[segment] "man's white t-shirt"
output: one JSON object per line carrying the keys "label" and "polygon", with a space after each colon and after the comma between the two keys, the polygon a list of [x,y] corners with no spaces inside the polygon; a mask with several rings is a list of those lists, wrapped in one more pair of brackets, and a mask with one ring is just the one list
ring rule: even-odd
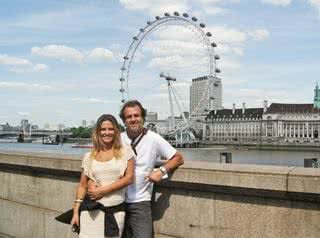
{"label": "man's white t-shirt", "polygon": [[[126,202],[131,203],[139,202],[144,201],[150,201],[151,199],[153,184],[152,182],[146,180],[146,176],[150,174],[153,170],[157,161],[161,158],[170,159],[173,157],[176,152],[176,149],[172,147],[169,143],[158,134],[153,132],[149,130],[143,137],[136,147],[137,156],[135,162],[135,178],[133,183],[127,187]],[[131,144],[131,139],[128,137],[126,131],[121,134],[122,143],[129,145]]]}

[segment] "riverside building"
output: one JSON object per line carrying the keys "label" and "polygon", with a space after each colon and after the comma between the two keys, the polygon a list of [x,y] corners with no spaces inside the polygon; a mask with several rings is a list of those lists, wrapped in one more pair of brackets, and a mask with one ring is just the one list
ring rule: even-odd
{"label": "riverside building", "polygon": [[[190,87],[190,114],[197,110],[197,106],[198,108],[203,96],[206,98],[203,98],[204,102],[208,102],[204,109],[209,110],[221,109],[222,107],[222,86],[221,79],[217,77],[209,76],[203,76],[205,77],[200,77],[192,79],[192,83]],[[213,80],[213,88],[212,86],[209,90],[209,80]],[[206,93],[208,89],[209,91],[210,92]]]}
{"label": "riverside building", "polygon": [[241,109],[236,109],[234,104],[232,109],[224,109],[211,111],[205,120],[203,127],[203,140],[226,142],[228,141],[275,142],[288,142],[303,143],[307,142],[314,143],[319,143],[320,121],[320,90],[317,83],[314,92],[314,100],[313,104],[296,104],[272,103],[268,108],[267,101],[264,101],[264,108],[246,108],[244,102]]}
{"label": "riverside building", "polygon": [[236,109],[235,104],[233,104],[233,109],[228,109],[214,110],[210,112],[205,121],[203,128],[203,139],[205,140],[226,142],[229,141],[258,141],[261,137],[261,128],[263,112],[267,108],[247,108],[244,102],[241,109]]}

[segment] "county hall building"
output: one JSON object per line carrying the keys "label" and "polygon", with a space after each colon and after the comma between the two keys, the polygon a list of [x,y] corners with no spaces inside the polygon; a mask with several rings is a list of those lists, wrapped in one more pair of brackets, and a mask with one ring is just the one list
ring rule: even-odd
{"label": "county hall building", "polygon": [[257,142],[261,141],[272,142],[319,142],[320,124],[320,91],[318,83],[314,90],[314,100],[313,104],[294,104],[272,103],[268,108],[267,101],[264,101],[264,106],[260,108],[246,108],[245,103],[242,104],[242,108],[236,109],[234,103],[232,109],[223,109],[211,111],[206,118],[203,127],[203,139],[214,142],[230,142],[234,141],[249,142]]}

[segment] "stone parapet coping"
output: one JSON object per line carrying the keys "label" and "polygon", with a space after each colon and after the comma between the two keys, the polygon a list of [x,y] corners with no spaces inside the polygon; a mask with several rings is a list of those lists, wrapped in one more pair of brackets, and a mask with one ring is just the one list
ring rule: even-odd
{"label": "stone parapet coping", "polygon": [[[222,193],[233,193],[246,194],[256,196],[276,197],[285,199],[302,200],[306,199],[315,202],[320,202],[320,169],[295,167],[257,165],[235,164],[222,164],[206,162],[202,162],[186,161],[184,165],[176,171],[171,177],[170,181],[161,183],[158,187],[172,187],[204,191],[214,191]],[[6,169],[12,171],[25,171],[27,174],[33,171],[32,176],[46,176],[46,174],[58,177],[62,175],[75,178],[79,176],[81,161],[82,157],[34,153],[4,152],[0,152],[0,170]]]}

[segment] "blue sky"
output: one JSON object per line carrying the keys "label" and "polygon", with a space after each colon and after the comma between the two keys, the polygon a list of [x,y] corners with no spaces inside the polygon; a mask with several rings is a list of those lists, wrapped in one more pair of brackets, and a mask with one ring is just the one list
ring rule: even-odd
{"label": "blue sky", "polygon": [[[8,123],[17,125],[23,117],[42,127],[46,123],[55,124],[62,123],[68,126],[80,125],[82,120],[93,121],[103,113],[118,114],[121,99],[119,78],[122,58],[135,34],[157,15],[162,16],[164,12],[186,12],[204,22],[213,36],[211,40],[217,43],[216,53],[222,57],[217,66],[223,71],[219,76],[223,84],[223,106],[229,108],[234,102],[239,108],[244,101],[248,107],[261,107],[264,99],[269,102],[298,103],[312,103],[315,83],[319,81],[320,67],[320,0],[166,0],[160,0],[60,1],[1,0],[0,18],[0,124]],[[161,26],[149,36],[138,49],[131,70],[129,85],[131,97],[140,99],[150,111],[157,111],[162,119],[169,113],[169,105],[165,82],[159,78],[159,73],[163,71],[177,77],[176,87],[183,100],[186,109],[188,109],[188,95],[191,78],[208,74],[208,59],[203,43],[191,27],[180,25]]]}

